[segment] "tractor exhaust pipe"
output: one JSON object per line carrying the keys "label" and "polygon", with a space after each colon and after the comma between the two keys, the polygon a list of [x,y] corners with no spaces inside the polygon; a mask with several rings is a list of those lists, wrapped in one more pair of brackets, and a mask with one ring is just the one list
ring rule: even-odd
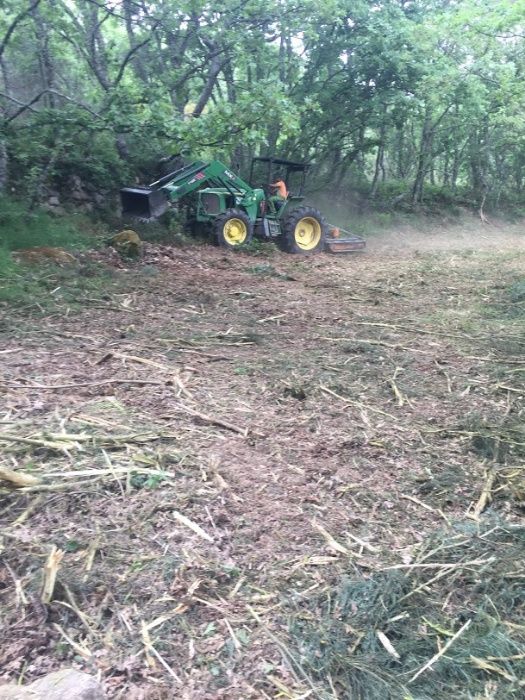
{"label": "tractor exhaust pipe", "polygon": [[167,211],[169,204],[167,196],[162,190],[147,188],[137,187],[135,188],[124,188],[120,190],[120,197],[123,216],[128,216],[148,220],[158,218]]}

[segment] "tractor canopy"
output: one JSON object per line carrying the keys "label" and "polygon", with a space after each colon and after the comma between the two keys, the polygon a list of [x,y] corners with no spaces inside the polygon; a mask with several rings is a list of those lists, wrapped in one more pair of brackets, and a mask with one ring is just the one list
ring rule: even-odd
{"label": "tractor canopy", "polygon": [[291,196],[298,199],[303,197],[307,173],[311,165],[308,163],[301,163],[273,157],[254,157],[251,163],[250,176],[249,181],[252,187],[262,186],[267,187],[271,184],[278,178],[284,180]]}

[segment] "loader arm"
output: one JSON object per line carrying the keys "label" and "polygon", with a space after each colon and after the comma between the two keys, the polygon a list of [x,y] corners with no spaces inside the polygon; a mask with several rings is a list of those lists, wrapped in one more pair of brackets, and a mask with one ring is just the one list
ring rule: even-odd
{"label": "loader arm", "polygon": [[212,161],[208,163],[202,163],[197,161],[149,186],[153,189],[158,186],[165,191],[171,201],[177,201],[204,186],[223,187],[233,194],[241,194],[243,198],[250,197],[254,192],[253,188],[219,161]]}
{"label": "loader arm", "polygon": [[121,190],[121,200],[123,214],[128,214],[149,220],[161,216],[168,207],[168,201],[177,202],[201,188],[207,186],[223,188],[232,195],[238,205],[245,209],[251,220],[255,220],[258,204],[264,197],[262,190],[254,189],[247,183],[219,161],[212,161],[207,163],[200,161],[195,161],[190,164],[165,176],[153,183],[147,188],[125,188]]}

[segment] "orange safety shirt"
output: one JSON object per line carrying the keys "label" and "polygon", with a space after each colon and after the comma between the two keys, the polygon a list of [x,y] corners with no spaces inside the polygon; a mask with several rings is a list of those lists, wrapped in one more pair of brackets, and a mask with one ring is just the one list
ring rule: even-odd
{"label": "orange safety shirt", "polygon": [[288,195],[287,187],[286,186],[285,182],[282,180],[278,180],[278,181],[274,183],[273,182],[271,186],[277,188],[278,193],[281,198],[286,199],[287,199]]}

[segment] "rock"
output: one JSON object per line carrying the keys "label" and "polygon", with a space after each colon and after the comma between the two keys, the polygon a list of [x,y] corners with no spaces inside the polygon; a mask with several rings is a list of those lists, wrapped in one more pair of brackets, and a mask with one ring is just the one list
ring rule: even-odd
{"label": "rock", "polygon": [[60,206],[60,201],[58,197],[59,196],[50,196],[48,200],[48,205],[52,207]]}
{"label": "rock", "polygon": [[137,233],[130,229],[126,229],[113,236],[108,243],[122,255],[126,257],[139,257],[142,255],[143,247],[143,243]]}
{"label": "rock", "polygon": [[79,189],[77,190],[73,190],[70,195],[73,200],[79,202],[87,202],[90,200],[90,196],[83,190]]}
{"label": "rock", "polygon": [[93,196],[94,201],[96,206],[102,208],[107,207],[111,205],[108,195],[105,194],[100,192],[95,192]]}
{"label": "rock", "polygon": [[49,674],[29,685],[28,689],[37,693],[38,698],[44,700],[104,700],[105,696],[100,685],[95,678],[83,672],[78,671],[74,669],[63,669],[60,671]]}
{"label": "rock", "polygon": [[0,687],[0,700],[105,700],[105,696],[99,683],[92,676],[74,669],[63,669],[57,672],[49,674],[26,686],[6,685]]}

